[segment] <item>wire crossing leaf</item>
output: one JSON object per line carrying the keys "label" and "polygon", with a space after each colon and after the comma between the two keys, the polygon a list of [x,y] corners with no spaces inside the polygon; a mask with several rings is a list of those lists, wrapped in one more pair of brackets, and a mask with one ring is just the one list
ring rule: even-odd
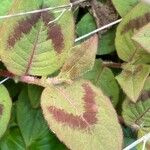
{"label": "wire crossing leaf", "polygon": [[6,130],[7,128],[8,123],[10,118],[11,113],[11,109],[12,103],[8,92],[6,88],[2,85],[0,85],[0,137],[2,137],[2,136]]}
{"label": "wire crossing leaf", "polygon": [[136,102],[139,97],[144,86],[144,84],[150,72],[150,66],[148,65],[140,64],[142,65],[134,65],[126,64],[124,67],[124,69],[121,74],[116,77],[116,78],[118,82],[122,88],[123,90],[131,100],[131,101]]}
{"label": "wire crossing leaf", "polygon": [[72,57],[71,57],[67,60],[66,61],[64,65],[61,70],[60,75],[59,73],[58,78],[65,79],[70,79],[72,80],[81,76],[88,71],[91,70],[94,65],[95,59],[98,43],[98,36],[96,35],[92,37],[91,38],[84,42],[79,45],[75,46],[73,49]]}
{"label": "wire crossing leaf", "polygon": [[132,38],[134,34],[136,34],[140,29],[141,28],[150,22],[150,5],[141,2],[141,3],[138,4],[125,16],[120,24],[117,29],[116,36],[116,47],[118,55],[121,59],[127,62],[138,63],[150,63],[150,54],[147,52],[142,48],[135,43]]}
{"label": "wire crossing leaf", "polygon": [[93,149],[102,150],[108,150],[112,149],[117,150],[121,150],[122,144],[122,132],[120,126],[118,122],[116,113],[109,99],[105,96],[103,94],[100,89],[97,88],[88,81],[84,80],[78,80],[71,85],[67,85],[55,86],[48,87],[43,91],[41,99],[41,104],[44,116],[48,123],[51,130],[55,132],[59,139],[64,142],[69,149],[74,150],[80,150],[82,146],[82,150],[95,150]]}
{"label": "wire crossing leaf", "polygon": [[[12,4],[12,0],[1,0],[0,3],[0,16],[2,16],[6,14],[8,14],[9,10],[10,12],[9,8],[10,8]],[[0,20],[0,31],[1,29],[1,28],[4,22],[3,20]],[[0,37],[3,35],[1,31],[0,32]],[[1,53],[2,49],[0,49],[0,56],[1,58]],[[1,60],[0,59],[0,61],[1,61]]]}
{"label": "wire crossing leaf", "polygon": [[148,24],[141,28],[138,32],[138,33],[135,34],[132,39],[134,40],[143,48],[149,53],[150,53],[150,23],[148,23]]}
{"label": "wire crossing leaf", "polygon": [[143,128],[147,128],[149,127],[150,129],[150,83],[149,85],[150,81],[150,78],[148,78],[146,82],[145,86],[137,102],[135,103],[131,102],[127,97],[126,100],[124,102],[123,106],[123,110],[122,114],[125,122],[129,125],[133,127],[142,129]]}
{"label": "wire crossing leaf", "polygon": [[[70,11],[66,12],[59,20],[60,21],[52,22],[50,25],[49,22],[54,20],[61,13],[57,13],[50,11],[45,12],[27,15],[22,16],[3,20],[4,21],[3,25],[0,29],[0,33],[4,34],[0,37],[0,48],[2,51],[1,57],[8,70],[13,73],[20,76],[23,75],[39,75],[39,76],[51,74],[57,70],[61,67],[68,56],[71,50],[70,50],[73,45],[74,41],[74,24],[73,17]],[[23,0],[18,1],[14,1],[10,9],[14,13],[21,12],[49,7],[52,7],[70,3],[70,0],[62,0],[61,2],[50,0],[38,0],[40,1],[30,0],[25,1]]]}
{"label": "wire crossing leaf", "polygon": [[115,7],[119,14],[123,17],[138,3],[138,0],[112,0],[113,3]]}

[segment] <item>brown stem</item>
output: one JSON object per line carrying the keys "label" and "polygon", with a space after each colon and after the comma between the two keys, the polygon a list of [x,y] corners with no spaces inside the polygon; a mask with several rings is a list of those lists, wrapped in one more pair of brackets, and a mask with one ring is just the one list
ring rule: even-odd
{"label": "brown stem", "polygon": [[4,77],[8,77],[13,78],[15,75],[12,73],[6,70],[1,70],[0,72],[0,76]]}
{"label": "brown stem", "polygon": [[120,63],[108,62],[104,62],[102,63],[103,67],[107,67],[116,68],[122,68],[122,64]]}

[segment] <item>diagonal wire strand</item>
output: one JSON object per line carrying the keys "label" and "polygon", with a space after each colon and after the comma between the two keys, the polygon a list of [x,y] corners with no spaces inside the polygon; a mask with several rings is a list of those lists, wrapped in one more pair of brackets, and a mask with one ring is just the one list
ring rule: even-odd
{"label": "diagonal wire strand", "polygon": [[35,10],[26,12],[21,12],[13,14],[6,15],[4,16],[0,16],[0,19],[5,19],[15,17],[26,15],[38,13],[44,12],[52,10],[69,9],[67,8],[70,8],[71,10],[72,7],[84,2],[88,0],[78,0],[74,2],[66,5],[57,6],[55,7],[51,7],[40,9]]}
{"label": "diagonal wire strand", "polygon": [[4,80],[0,81],[0,85],[7,81],[9,78],[8,76],[7,78],[3,79]]}

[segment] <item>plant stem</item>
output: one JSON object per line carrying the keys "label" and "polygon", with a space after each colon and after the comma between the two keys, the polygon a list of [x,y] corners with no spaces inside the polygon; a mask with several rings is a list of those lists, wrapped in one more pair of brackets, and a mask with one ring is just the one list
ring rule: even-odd
{"label": "plant stem", "polygon": [[121,63],[109,62],[104,62],[102,63],[103,67],[105,67],[118,68],[122,68],[122,64]]}

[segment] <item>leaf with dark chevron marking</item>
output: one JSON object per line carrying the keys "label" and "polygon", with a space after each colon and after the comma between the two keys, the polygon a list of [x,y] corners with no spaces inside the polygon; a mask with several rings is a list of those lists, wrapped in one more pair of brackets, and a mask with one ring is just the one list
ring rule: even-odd
{"label": "leaf with dark chevron marking", "polygon": [[148,24],[141,28],[138,33],[137,33],[131,38],[134,40],[143,48],[149,53],[150,53],[150,23],[148,23]]}
{"label": "leaf with dark chevron marking", "polygon": [[109,99],[105,96],[103,94],[101,90],[97,88],[88,81],[84,80],[80,80],[75,82],[71,85],[66,84],[58,86],[54,86],[48,87],[43,91],[41,99],[41,105],[43,112],[44,116],[48,123],[51,130],[57,135],[60,140],[64,142],[69,149],[74,150],[80,150],[82,146],[82,150],[95,150],[93,149],[102,150],[108,150],[112,149],[117,150],[122,150],[122,133],[121,128],[118,122],[117,115]]}
{"label": "leaf with dark chevron marking", "polygon": [[0,137],[2,137],[2,136],[6,130],[7,128],[8,123],[10,118],[11,113],[11,109],[12,103],[8,92],[6,88],[2,85],[0,85]]}
{"label": "leaf with dark chevron marking", "polygon": [[[57,21],[50,24],[48,23],[53,20],[60,14],[49,11],[40,13],[33,14],[12,18],[6,19],[0,29],[0,35],[2,35],[0,39],[0,49],[2,50],[1,55],[2,60],[9,71],[19,76],[24,75],[39,75],[39,76],[51,74],[57,70],[61,67],[68,56],[71,52],[71,49],[74,43],[74,24],[73,17],[70,11],[67,12]],[[20,0],[14,7],[15,0],[10,8],[11,12],[15,13],[25,11],[33,10],[48,7],[52,7],[65,4],[69,4],[71,2],[68,0],[62,0],[61,2],[50,0],[42,0],[38,1],[32,0],[28,1]]]}
{"label": "leaf with dark chevron marking", "polygon": [[150,54],[147,52],[140,46],[135,43],[132,38],[134,34],[136,34],[140,29],[141,28],[150,22],[150,5],[145,3],[140,2],[139,4],[138,4],[125,16],[120,24],[117,29],[116,38],[116,47],[118,55],[121,59],[127,62],[138,63],[150,63]]}
{"label": "leaf with dark chevron marking", "polygon": [[122,113],[125,123],[130,126],[137,129],[141,129],[141,130],[145,128],[150,128],[150,76],[145,83],[145,86],[137,102],[136,103],[130,102],[132,101],[128,98],[126,98],[123,104],[123,111]]}

